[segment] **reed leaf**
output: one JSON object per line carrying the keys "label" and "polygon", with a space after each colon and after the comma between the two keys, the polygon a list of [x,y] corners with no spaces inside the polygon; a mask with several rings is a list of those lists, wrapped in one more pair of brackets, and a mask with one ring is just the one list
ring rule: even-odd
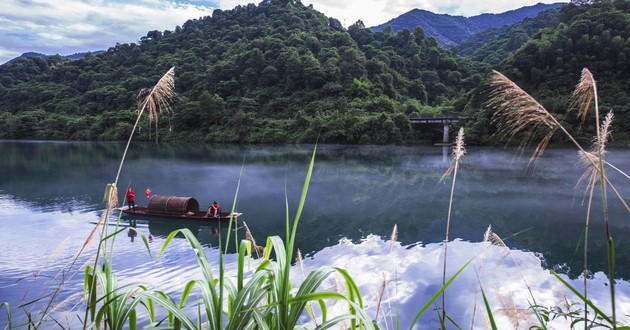
{"label": "reed leaf", "polygon": [[3,308],[6,309],[7,319],[7,326],[10,330],[11,329],[13,328],[12,321],[12,315],[9,303],[7,302],[2,302],[0,305],[0,312]]}
{"label": "reed leaf", "polygon": [[[348,305],[351,305],[353,309],[357,311],[357,315],[351,314],[346,314],[337,316],[319,325],[316,329],[319,330],[328,329],[334,327],[339,328],[339,325],[343,322],[348,320],[352,323],[356,323],[358,321],[363,323],[365,329],[378,329],[378,327],[371,322],[365,322],[365,319],[369,321],[369,317],[361,308],[350,301]],[[354,327],[350,329],[361,329],[359,328],[354,328]],[[332,296],[329,298],[333,298]]]}
{"label": "reed leaf", "polygon": [[[304,267],[304,262],[302,254],[299,248],[297,251],[296,262],[304,279],[306,278],[306,273]],[[317,322],[314,314],[312,305],[309,301],[309,303],[306,307],[307,312],[313,323]]]}
{"label": "reed leaf", "polygon": [[[269,293],[269,289],[266,284],[270,279],[271,273],[267,271],[256,271],[248,282],[233,298],[233,304],[234,308],[229,311],[230,315],[226,329],[231,330],[238,330],[247,328],[251,328],[250,324],[256,320],[261,319],[269,312],[269,306],[264,307],[264,300]],[[253,316],[257,313],[258,317]]]}
{"label": "reed leaf", "polygon": [[[218,289],[215,284],[217,283],[206,255],[203,247],[192,232],[186,228],[173,231],[169,234],[164,241],[162,246],[158,254],[158,258],[162,255],[166,248],[178,233],[183,234],[185,238],[195,253],[195,256],[204,279],[203,282],[197,281],[189,282],[184,292],[188,293],[192,290],[191,285],[198,285],[202,292],[208,320],[214,328],[220,328],[222,323],[222,296],[221,284]],[[188,294],[182,296],[180,307],[183,307]]]}
{"label": "reed leaf", "polygon": [[245,260],[247,257],[247,261],[251,260],[251,251],[252,245],[251,241],[243,240],[240,245],[238,252],[237,263],[238,268],[237,269],[237,290],[242,290],[244,280],[243,275],[245,271],[244,268],[245,264]]}
{"label": "reed leaf", "polygon": [[[188,329],[197,329],[195,322],[188,317],[181,309],[177,307],[173,301],[162,291],[153,290],[153,291],[140,292],[139,297],[152,300],[153,301],[161,306],[166,309],[170,317],[179,321],[182,325]],[[170,326],[176,323],[173,321],[169,321]]]}
{"label": "reed leaf", "polygon": [[[183,309],[186,305],[188,299],[195,288],[197,288],[201,295],[201,302],[203,303],[205,314],[207,321],[211,326],[216,327],[217,325],[217,320],[221,315],[220,305],[217,305],[217,295],[214,287],[214,283],[208,283],[202,280],[192,280],[187,282],[182,293],[178,307],[178,308]],[[177,318],[176,314],[174,317]]]}
{"label": "reed leaf", "polygon": [[448,286],[466,269],[475,258],[473,257],[461,267],[450,277],[446,283],[441,286],[438,290],[423,306],[416,315],[410,326],[410,330],[414,329],[414,326],[422,315],[426,312],[443,293]]}

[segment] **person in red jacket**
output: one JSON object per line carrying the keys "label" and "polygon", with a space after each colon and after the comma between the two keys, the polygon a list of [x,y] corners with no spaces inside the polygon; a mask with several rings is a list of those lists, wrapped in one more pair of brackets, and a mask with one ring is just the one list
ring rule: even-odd
{"label": "person in red jacket", "polygon": [[129,187],[126,193],[126,197],[129,209],[133,209],[134,212],[135,210],[135,192],[130,188]]}
{"label": "person in red jacket", "polygon": [[220,217],[220,206],[215,200],[210,206],[208,209],[206,216],[209,217]]}

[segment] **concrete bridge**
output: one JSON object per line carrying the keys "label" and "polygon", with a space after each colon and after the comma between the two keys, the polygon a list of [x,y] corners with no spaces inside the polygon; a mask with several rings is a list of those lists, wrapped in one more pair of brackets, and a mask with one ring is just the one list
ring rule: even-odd
{"label": "concrete bridge", "polygon": [[409,117],[410,122],[412,125],[427,124],[439,124],[443,125],[443,143],[449,143],[449,135],[450,125],[454,123],[458,123],[463,120],[469,119],[472,117],[465,117],[454,115],[445,115],[440,117]]}

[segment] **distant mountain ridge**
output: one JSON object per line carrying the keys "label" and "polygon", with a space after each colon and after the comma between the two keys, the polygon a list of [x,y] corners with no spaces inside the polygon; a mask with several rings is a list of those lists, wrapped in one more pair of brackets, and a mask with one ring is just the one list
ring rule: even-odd
{"label": "distant mountain ridge", "polygon": [[498,14],[483,14],[469,17],[459,16],[454,16],[446,14],[437,14],[424,10],[414,9],[406,13],[383,24],[369,28],[373,31],[383,31],[387,26],[391,26],[394,33],[406,29],[413,31],[418,26],[422,27],[426,35],[434,37],[440,45],[448,47],[456,46],[469,38],[474,34],[485,31],[489,29],[496,28],[520,22],[529,17],[534,17],[543,11],[559,7],[566,4],[562,3],[547,4],[539,3],[532,6],[528,6]]}
{"label": "distant mountain ridge", "polygon": [[103,49],[98,51],[86,52],[82,52],[76,53],[69,55],[59,55],[57,54],[53,55],[49,55],[41,53],[33,52],[26,52],[21,55],[10,60],[7,63],[20,59],[24,58],[35,57],[45,59],[52,56],[59,56],[63,59],[76,60],[85,58],[88,53],[92,55],[97,55],[105,52]]}

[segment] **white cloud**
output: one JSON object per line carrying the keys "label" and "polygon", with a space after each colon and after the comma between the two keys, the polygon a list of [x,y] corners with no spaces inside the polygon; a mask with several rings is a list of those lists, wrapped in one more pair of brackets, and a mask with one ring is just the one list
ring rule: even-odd
{"label": "white cloud", "polygon": [[[1,0],[0,5],[0,64],[24,52],[33,51],[48,54],[70,54],[78,52],[106,49],[118,43],[136,42],[150,30],[172,30],[178,25],[182,25],[188,20],[210,15],[215,8],[226,10],[233,9],[235,6],[261,2],[248,0]],[[340,20],[344,26],[348,26],[361,19],[367,27],[384,23],[415,8],[424,9],[437,13],[470,16],[486,12],[501,12],[540,2],[549,3],[558,2],[554,0],[487,0],[483,1],[459,0],[301,0],[306,5],[312,4],[314,8],[328,16]]]}
{"label": "white cloud", "polygon": [[188,20],[210,15],[214,9],[209,1],[198,1],[180,2],[156,0],[114,1],[94,0],[5,0],[0,3],[0,64],[25,52],[32,51],[48,54],[69,54],[80,52],[106,49],[118,43],[136,42],[150,30],[173,30],[177,25],[181,25]]}
{"label": "white cloud", "polygon": [[[468,16],[472,16],[484,13],[498,13],[519,8],[525,6],[530,6],[539,2],[544,3],[569,2],[565,0],[486,0],[482,1],[464,0],[342,0],[301,0],[305,5],[313,4],[314,9],[341,21],[344,26],[348,26],[360,19],[369,27],[384,23],[415,8],[427,10],[435,13]],[[249,1],[229,0],[231,1],[220,1],[220,6],[223,10],[224,3],[228,4],[233,7],[238,4],[245,4]]]}

